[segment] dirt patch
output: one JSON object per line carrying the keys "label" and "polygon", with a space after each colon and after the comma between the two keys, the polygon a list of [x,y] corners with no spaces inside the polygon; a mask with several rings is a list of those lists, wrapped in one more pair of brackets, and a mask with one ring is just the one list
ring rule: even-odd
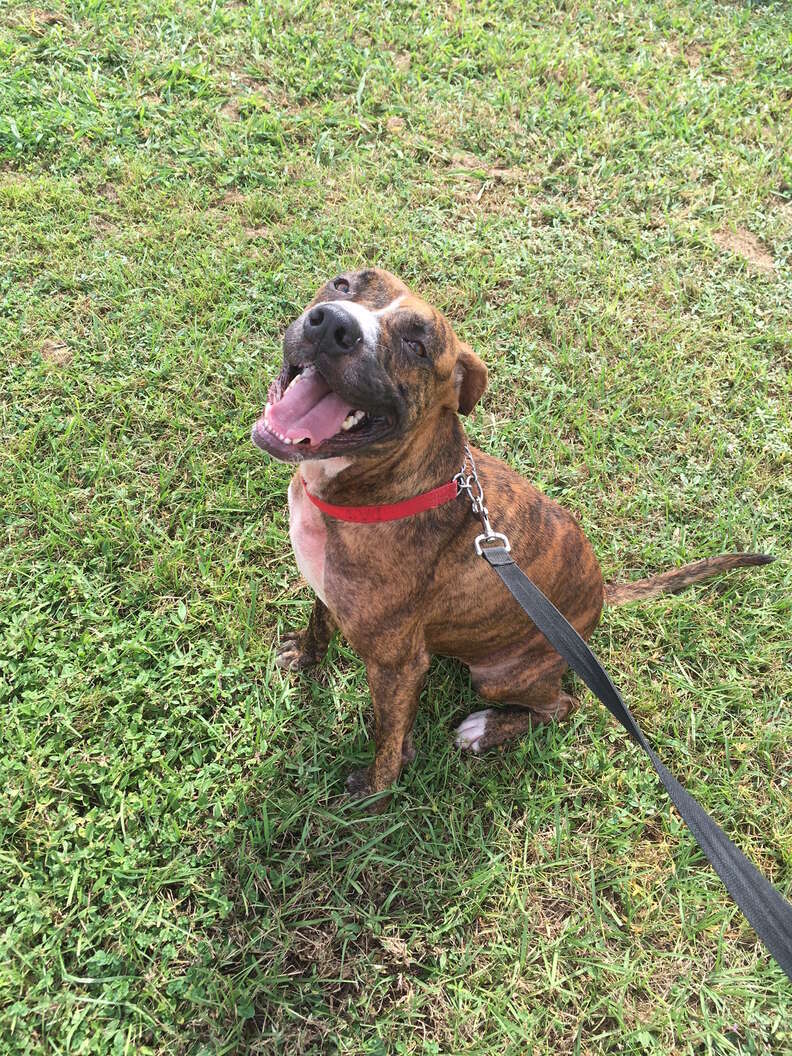
{"label": "dirt patch", "polygon": [[486,164],[483,160],[472,154],[465,152],[454,152],[450,159],[452,166],[459,168],[475,170],[480,169],[486,169]]}
{"label": "dirt patch", "polygon": [[737,228],[736,230],[724,229],[713,234],[713,241],[722,249],[742,257],[753,271],[766,275],[774,275],[775,269],[773,257],[760,240],[745,228]]}
{"label": "dirt patch", "polygon": [[697,69],[701,64],[703,56],[702,50],[697,45],[690,45],[684,48],[684,56],[690,68]]}
{"label": "dirt patch", "polygon": [[66,16],[57,12],[35,9],[30,10],[30,16],[33,21],[45,25],[66,24],[67,20]]}
{"label": "dirt patch", "polygon": [[245,200],[245,196],[240,192],[236,190],[229,190],[223,194],[220,200],[220,204],[227,205],[232,205],[236,206],[244,204]]}
{"label": "dirt patch", "polygon": [[530,175],[518,166],[493,165],[470,154],[456,153],[452,155],[449,175],[454,183],[453,196],[463,206],[472,207],[475,211],[500,212],[512,208],[516,195],[524,188]]}
{"label": "dirt patch", "polygon": [[488,177],[496,182],[506,184],[515,184],[521,181],[524,177],[524,172],[517,166],[504,168],[494,167],[487,170]]}
{"label": "dirt patch", "polygon": [[384,951],[395,964],[408,967],[414,963],[409,946],[402,938],[397,935],[380,935],[379,941]]}
{"label": "dirt patch", "polygon": [[66,343],[60,339],[56,338],[52,338],[44,341],[41,347],[41,355],[44,360],[57,366],[64,366],[70,363],[73,357],[73,353]]}
{"label": "dirt patch", "polygon": [[109,234],[117,231],[117,226],[110,221],[99,215],[95,215],[90,218],[90,225],[93,230],[103,234]]}
{"label": "dirt patch", "polygon": [[266,79],[242,72],[232,72],[231,77],[232,87],[240,84],[250,89],[251,91],[264,94],[268,86]]}
{"label": "dirt patch", "polygon": [[[0,23],[4,23],[13,27],[22,29],[38,38],[44,37],[51,28],[58,26],[68,27],[72,21],[65,15],[58,12],[34,8],[28,9],[23,8],[8,15],[6,19],[0,18]],[[0,12],[5,13],[0,4]]]}
{"label": "dirt patch", "polygon": [[680,43],[678,40],[670,39],[663,42],[661,46],[667,56],[676,60],[683,58],[687,64],[692,69],[697,69],[700,65],[705,56],[705,52],[703,48],[695,43],[687,44]]}
{"label": "dirt patch", "polygon": [[239,120],[240,112],[240,108],[239,103],[235,100],[230,100],[220,107],[219,112],[222,117],[230,121],[235,121]]}
{"label": "dirt patch", "polygon": [[397,134],[403,131],[405,127],[405,122],[403,118],[395,116],[389,117],[386,122],[386,128],[389,133],[393,134]]}
{"label": "dirt patch", "polygon": [[100,185],[97,189],[97,194],[101,197],[113,202],[119,202],[119,194],[113,185],[108,183]]}
{"label": "dirt patch", "polygon": [[492,166],[482,159],[470,153],[458,152],[451,155],[451,165],[455,168],[484,173],[487,179],[495,182],[511,184],[519,182],[524,175],[523,170],[516,166],[509,167],[496,165]]}

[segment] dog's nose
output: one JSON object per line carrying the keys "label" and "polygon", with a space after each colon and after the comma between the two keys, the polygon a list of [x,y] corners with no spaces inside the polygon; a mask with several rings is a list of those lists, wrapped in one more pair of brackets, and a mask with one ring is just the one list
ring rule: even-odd
{"label": "dog's nose", "polygon": [[362,332],[359,322],[342,308],[331,305],[321,305],[310,310],[305,319],[303,329],[304,337],[323,352],[339,355],[350,352],[362,338]]}

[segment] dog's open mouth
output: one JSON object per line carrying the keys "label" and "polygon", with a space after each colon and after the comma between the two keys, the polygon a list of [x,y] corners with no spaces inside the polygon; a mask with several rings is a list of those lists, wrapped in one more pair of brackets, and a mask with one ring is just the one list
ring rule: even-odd
{"label": "dog's open mouth", "polygon": [[286,368],[279,378],[270,386],[267,403],[263,414],[253,427],[252,438],[255,444],[277,457],[292,461],[317,455],[341,453],[347,445],[355,446],[376,431],[375,426],[382,420],[373,417],[363,410],[355,408],[340,395],[334,391],[316,367],[310,365],[300,369]]}

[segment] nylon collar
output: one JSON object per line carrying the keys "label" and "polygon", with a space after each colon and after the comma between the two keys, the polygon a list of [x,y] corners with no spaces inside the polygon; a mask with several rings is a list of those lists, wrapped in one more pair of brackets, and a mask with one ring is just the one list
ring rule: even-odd
{"label": "nylon collar", "polygon": [[399,502],[381,505],[359,506],[344,506],[327,503],[310,492],[301,473],[300,478],[306,495],[313,505],[329,516],[339,520],[355,523],[380,523],[402,519],[445,504],[455,499],[459,492],[457,480],[454,479],[436,488]]}

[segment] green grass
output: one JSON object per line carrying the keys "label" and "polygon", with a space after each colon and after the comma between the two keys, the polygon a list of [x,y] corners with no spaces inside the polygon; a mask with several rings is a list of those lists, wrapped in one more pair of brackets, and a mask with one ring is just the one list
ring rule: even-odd
{"label": "green grass", "polygon": [[272,667],[272,640],[307,617],[310,601],[288,549],[284,500],[289,470],[262,457],[247,440],[279,353],[280,333],[326,276],[369,262],[392,268],[443,309],[491,367],[492,385],[469,427],[475,442],[510,462],[579,515],[608,575],[638,575],[734,547],[774,550],[780,561],[674,597],[608,613],[593,642],[666,762],[787,897],[792,890],[792,420],[792,13],[788,5],[695,0],[365,4],[91,0],[46,9],[8,0],[0,8],[0,702],[0,1053],[292,1054],[791,1053],[791,990],[698,852],[640,757],[588,694],[571,722],[477,760],[453,749],[449,729],[477,704],[465,673],[448,660],[433,666],[417,728],[418,757],[382,818],[362,816],[343,799],[344,774],[367,757],[367,693],[360,660],[340,641],[314,678],[285,678]]}

